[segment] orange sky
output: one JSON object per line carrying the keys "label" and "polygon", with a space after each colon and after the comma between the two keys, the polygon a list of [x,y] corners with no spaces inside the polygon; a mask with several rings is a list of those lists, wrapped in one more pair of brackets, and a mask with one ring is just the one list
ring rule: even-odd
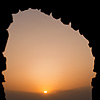
{"label": "orange sky", "polygon": [[71,27],[71,22],[70,25],[63,25],[60,20],[61,19],[57,20],[52,17],[52,13],[50,16],[44,14],[37,10],[33,10],[29,9],[29,10],[21,12],[12,16],[14,21],[10,26],[8,30],[10,34],[9,35],[9,39],[7,45],[6,50],[4,54],[7,58],[7,69],[4,73],[6,79],[6,83],[4,83],[5,89],[8,90],[22,91],[33,92],[44,92],[42,91],[46,90],[49,92],[57,90],[66,90],[84,86],[90,86],[92,77],[94,77],[93,69],[94,61],[93,54],[92,56],[91,49],[88,45],[89,42],[83,36],[79,34],[79,31],[74,31]]}

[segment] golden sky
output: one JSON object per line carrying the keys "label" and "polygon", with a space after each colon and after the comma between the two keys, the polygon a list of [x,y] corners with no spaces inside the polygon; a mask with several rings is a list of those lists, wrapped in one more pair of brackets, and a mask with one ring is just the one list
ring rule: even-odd
{"label": "golden sky", "polygon": [[57,20],[52,17],[52,14],[49,16],[37,10],[33,10],[29,9],[29,10],[21,12],[19,10],[19,13],[13,15],[13,19],[14,21],[10,26],[8,30],[10,34],[9,35],[8,44],[7,42],[6,50],[4,54],[7,58],[7,69],[4,73],[6,81],[4,84],[6,90],[22,91],[33,92],[44,92],[42,91],[46,90],[49,92],[57,90],[65,90],[86,86],[90,86],[92,77],[96,74],[93,73],[94,58],[88,45],[89,41],[84,38],[84,36],[79,34],[79,31],[74,31],[71,27],[71,22],[69,25],[65,25],[61,23],[60,19]]}

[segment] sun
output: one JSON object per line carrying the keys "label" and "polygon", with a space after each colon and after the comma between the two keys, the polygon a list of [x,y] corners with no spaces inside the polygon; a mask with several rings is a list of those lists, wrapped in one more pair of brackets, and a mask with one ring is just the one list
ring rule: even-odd
{"label": "sun", "polygon": [[47,94],[47,91],[44,91],[44,94]]}

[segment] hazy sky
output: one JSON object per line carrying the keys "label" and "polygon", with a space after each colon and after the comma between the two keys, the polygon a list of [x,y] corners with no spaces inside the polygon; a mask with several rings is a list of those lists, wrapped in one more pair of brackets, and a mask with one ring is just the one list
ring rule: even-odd
{"label": "hazy sky", "polygon": [[49,93],[50,92],[57,90],[65,90],[86,86],[90,86],[92,77],[94,77],[93,69],[94,61],[93,54],[92,56],[91,49],[88,45],[89,42],[83,36],[79,34],[79,31],[74,31],[71,27],[71,22],[70,25],[65,25],[59,20],[53,19],[52,14],[49,16],[44,14],[37,10],[33,10],[29,9],[29,10],[17,13],[19,14],[13,14],[13,19],[14,21],[10,26],[8,30],[10,34],[9,33],[9,37],[7,45],[6,50],[4,54],[7,58],[7,71],[4,72],[6,83],[4,83],[6,91],[7,90],[23,91],[32,92],[42,92],[46,89]]}

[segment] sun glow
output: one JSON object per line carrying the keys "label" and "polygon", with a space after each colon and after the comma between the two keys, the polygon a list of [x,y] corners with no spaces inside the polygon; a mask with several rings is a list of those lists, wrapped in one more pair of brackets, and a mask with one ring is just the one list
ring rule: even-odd
{"label": "sun glow", "polygon": [[44,91],[44,94],[47,94],[47,91]]}
{"label": "sun glow", "polygon": [[[14,22],[11,25],[8,30],[10,34],[10,37],[4,55],[10,60],[7,62],[7,66],[9,67],[8,71],[4,72],[5,76],[6,76],[7,84],[5,84],[5,88],[8,90],[21,91],[29,92],[38,93],[46,95],[51,94],[58,90],[58,91],[67,90],[90,85],[90,77],[94,77],[92,70],[93,68],[94,60],[91,53],[90,54],[91,50],[92,49],[88,48],[88,41],[85,40],[83,36],[84,35],[80,35],[79,30],[75,31],[71,28],[71,23],[67,26],[63,24],[60,20],[57,20],[52,17],[52,13],[50,16],[44,14],[37,10],[33,10],[32,9],[22,12],[21,11],[17,14],[13,14],[13,18]],[[12,74],[13,72],[13,76],[12,78]]]}

